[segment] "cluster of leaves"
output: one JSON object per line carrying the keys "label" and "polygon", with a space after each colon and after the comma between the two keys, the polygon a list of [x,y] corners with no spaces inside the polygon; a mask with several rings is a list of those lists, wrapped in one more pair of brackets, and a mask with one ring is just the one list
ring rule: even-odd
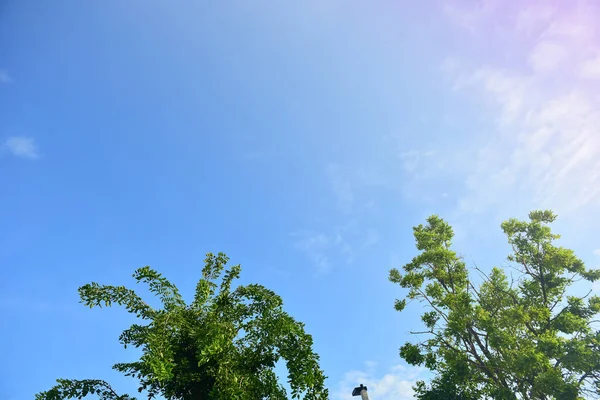
{"label": "cluster of leaves", "polygon": [[96,395],[99,400],[134,400],[136,399],[127,395],[119,396],[108,383],[102,380],[94,380],[90,379],[76,380],[58,379],[55,387],[46,392],[36,395],[36,399],[54,400],[73,399],[82,399],[89,395]]}
{"label": "cluster of leaves", "polygon": [[600,333],[593,328],[594,318],[600,310],[600,296],[570,296],[567,289],[581,278],[592,282],[600,278],[600,271],[587,269],[571,250],[555,246],[554,241],[560,237],[552,232],[549,226],[557,217],[550,211],[530,212],[529,221],[511,219],[501,224],[513,251],[508,258],[518,275],[515,279],[509,279],[503,269],[493,268],[488,275],[476,267],[483,282],[480,286],[473,284],[465,263],[451,248],[453,231],[449,224],[437,216],[428,217],[427,224],[414,227],[417,249],[422,252],[403,268],[403,275],[396,268],[390,271],[390,280],[409,290],[406,298],[396,301],[396,309],[401,312],[411,299],[425,303],[427,311],[421,316],[426,330],[411,333],[422,335],[427,339],[414,343],[407,343],[400,348],[400,356],[412,365],[423,365],[437,373],[429,385],[420,381],[415,388],[420,400],[449,399],[578,399],[594,397],[600,395]]}
{"label": "cluster of leaves", "polygon": [[[237,399],[287,399],[287,394],[274,371],[276,363],[282,359],[286,362],[292,398],[303,398],[308,400],[325,399],[329,395],[324,385],[325,377],[318,364],[319,358],[312,350],[313,338],[304,331],[304,325],[296,321],[283,310],[281,298],[261,285],[245,285],[232,289],[232,282],[240,276],[241,266],[227,267],[228,258],[223,253],[207,255],[201,278],[197,284],[193,302],[187,306],[176,287],[160,274],[148,267],[137,269],[133,275],[137,282],[144,282],[161,301],[163,308],[159,310],[153,309],[133,291],[122,286],[108,286],[91,283],[80,288],[79,292],[82,302],[89,307],[109,306],[113,303],[123,306],[146,323],[135,324],[121,334],[120,341],[125,347],[133,346],[142,350],[142,357],[136,362],[115,364],[113,368],[139,380],[139,393],[146,392],[149,398],[161,397],[168,400]],[[51,400],[84,397],[88,394],[95,394],[104,400],[126,400],[134,397],[119,396],[104,381],[82,380],[58,380],[57,386],[36,396],[37,400]]]}

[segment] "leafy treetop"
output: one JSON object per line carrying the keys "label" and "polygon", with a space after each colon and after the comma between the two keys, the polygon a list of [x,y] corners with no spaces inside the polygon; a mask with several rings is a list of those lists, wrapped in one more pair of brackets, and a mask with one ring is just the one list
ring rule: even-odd
{"label": "leafy treetop", "polygon": [[416,386],[417,398],[422,400],[445,399],[581,399],[600,396],[600,332],[594,329],[594,319],[600,310],[600,297],[591,295],[578,296],[569,293],[569,286],[582,279],[592,282],[600,278],[600,270],[588,270],[572,250],[556,246],[554,241],[559,238],[549,226],[557,217],[550,211],[532,211],[527,222],[512,218],[501,225],[513,252],[508,258],[518,275],[515,279],[509,279],[503,269],[494,267],[488,275],[476,267],[484,282],[480,285],[473,284],[465,263],[451,248],[453,230],[447,222],[435,215],[428,218],[426,224],[414,228],[417,249],[421,252],[403,267],[403,273],[396,269],[390,271],[389,280],[408,290],[406,297],[396,301],[395,308],[401,312],[409,301],[416,300],[425,304],[426,309],[421,318],[426,329],[414,333],[426,338],[416,343],[407,343],[400,348],[400,356],[412,365],[423,365],[437,373],[430,385],[420,382]]}
{"label": "leafy treetop", "polygon": [[[283,310],[281,298],[261,285],[253,284],[232,288],[233,281],[240,276],[241,266],[227,267],[228,257],[222,253],[215,255],[208,253],[192,304],[185,303],[176,286],[150,267],[139,268],[133,275],[136,281],[147,284],[151,292],[161,300],[162,309],[153,309],[133,291],[122,286],[110,286],[91,283],[78,288],[82,303],[91,308],[119,304],[142,321],[123,331],[119,339],[124,347],[132,346],[143,350],[139,361],[114,364],[114,369],[139,380],[139,393],[146,392],[149,398],[163,397],[168,400],[237,399],[287,399],[287,394],[274,371],[275,365],[280,359],[285,361],[292,398],[303,398],[308,400],[327,399],[328,393],[324,385],[325,377],[318,364],[319,356],[312,351],[313,339],[304,330],[304,325],[294,319]],[[35,396],[37,400],[80,399],[93,393],[103,400],[133,400],[134,397],[119,395],[106,382],[99,380],[73,380],[59,379],[56,387]]]}

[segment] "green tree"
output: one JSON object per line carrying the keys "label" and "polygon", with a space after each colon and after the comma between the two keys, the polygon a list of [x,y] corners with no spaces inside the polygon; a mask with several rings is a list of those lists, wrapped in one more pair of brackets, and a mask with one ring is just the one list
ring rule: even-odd
{"label": "green tree", "polygon": [[600,271],[587,269],[571,250],[554,245],[560,235],[553,234],[549,226],[557,217],[550,211],[535,211],[530,213],[528,222],[510,218],[501,225],[513,252],[508,259],[517,276],[510,279],[503,269],[495,267],[487,274],[475,266],[482,283],[475,285],[463,260],[451,248],[453,230],[449,224],[437,216],[431,216],[425,224],[414,228],[417,249],[421,252],[403,267],[403,273],[396,269],[390,271],[389,280],[408,290],[406,298],[396,301],[395,308],[402,312],[408,301],[417,300],[426,306],[421,318],[425,328],[417,333],[422,340],[415,343],[405,343],[399,353],[409,364],[426,366],[434,372],[434,379],[428,384],[420,381],[415,387],[418,400],[449,399],[577,399],[597,397],[600,393],[600,333],[594,327],[594,319],[600,310],[600,297],[591,295],[578,296],[569,292],[570,286],[581,279],[593,282],[600,278]]}
{"label": "green tree", "polygon": [[[162,309],[153,309],[133,291],[122,286],[106,286],[93,283],[82,286],[79,290],[82,303],[91,308],[119,304],[143,321],[139,324],[135,324],[121,334],[120,341],[123,346],[140,348],[142,355],[138,361],[113,365],[114,369],[139,380],[139,393],[145,392],[150,399],[160,396],[168,400],[237,399],[287,399],[287,394],[274,371],[275,364],[282,359],[286,363],[292,398],[327,399],[328,393],[324,386],[325,377],[318,364],[319,358],[312,350],[313,338],[304,331],[304,326],[283,311],[281,298],[263,286],[254,284],[232,288],[232,282],[240,276],[241,266],[227,267],[228,258],[222,253],[216,256],[208,254],[192,303],[187,306],[176,287],[160,274],[148,267],[139,268],[133,275],[136,281],[145,283],[162,303]],[[105,382],[100,380],[70,380],[60,379],[55,387],[36,396],[37,400],[80,399],[92,393],[103,400],[130,400],[134,397],[120,396]]]}

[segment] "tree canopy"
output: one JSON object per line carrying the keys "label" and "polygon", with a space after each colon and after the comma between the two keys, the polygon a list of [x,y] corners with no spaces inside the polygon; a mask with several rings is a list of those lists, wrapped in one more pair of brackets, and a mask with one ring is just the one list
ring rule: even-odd
{"label": "tree canopy", "polygon": [[425,305],[426,310],[421,317],[425,329],[413,333],[424,339],[414,343],[405,343],[400,350],[400,356],[413,365],[424,365],[436,374],[429,384],[420,381],[415,387],[418,399],[579,399],[597,397],[600,393],[600,333],[594,327],[594,319],[600,310],[600,297],[593,295],[577,295],[568,289],[580,279],[592,282],[600,278],[600,271],[587,269],[573,251],[556,245],[559,235],[552,233],[550,225],[557,218],[551,211],[535,211],[530,213],[528,222],[515,219],[506,220],[501,226],[512,249],[508,259],[517,276],[509,278],[504,269],[494,267],[488,274],[476,267],[481,283],[475,284],[464,261],[452,248],[453,230],[447,222],[435,215],[427,219],[427,224],[414,227],[416,246],[420,253],[402,268],[402,273],[397,269],[390,270],[389,279],[409,291],[395,306],[401,312],[411,300],[417,300]]}
{"label": "tree canopy", "polygon": [[[283,310],[281,297],[261,285],[253,284],[232,288],[233,281],[240,276],[241,266],[227,267],[228,257],[222,253],[215,255],[208,253],[201,277],[197,284],[193,301],[187,305],[176,286],[150,267],[138,268],[133,275],[136,281],[147,284],[150,291],[160,299],[163,308],[155,310],[132,290],[122,286],[110,286],[91,283],[78,288],[81,302],[91,308],[118,304],[141,320],[123,332],[119,339],[124,348],[131,346],[142,349],[139,361],[115,364],[112,368],[139,380],[139,392],[147,394],[148,398],[161,397],[168,400],[235,399],[287,399],[287,392],[273,369],[279,360],[285,360],[292,397],[311,400],[328,398],[328,392],[324,385],[325,376],[319,366],[319,356],[312,351],[313,338],[305,332],[304,325],[293,318]],[[58,379],[56,386],[45,392],[35,395],[37,400],[80,399],[92,394],[103,400],[130,400],[135,398],[128,395],[118,395],[106,381],[89,379],[81,380]]]}
{"label": "tree canopy", "polygon": [[[400,270],[392,268],[388,278],[408,292],[394,304],[399,312],[415,300],[425,306],[421,318],[424,328],[412,332],[420,340],[406,343],[400,348],[400,356],[410,364],[428,367],[435,375],[429,383],[418,381],[415,386],[416,398],[420,400],[540,399],[575,400],[600,397],[600,332],[595,320],[600,311],[600,297],[573,287],[580,280],[591,282],[600,279],[600,270],[588,269],[572,250],[556,245],[560,236],[552,232],[550,225],[557,217],[550,211],[532,211],[528,220],[509,219],[501,224],[512,252],[508,255],[509,267],[484,271],[476,266],[470,271],[462,257],[452,249],[453,229],[446,221],[435,215],[428,218],[426,223],[413,228],[418,254]],[[141,320],[124,331],[118,338],[124,347],[132,346],[142,351],[138,361],[113,365],[114,369],[139,381],[138,391],[149,397],[171,400],[252,399],[274,399],[301,398],[309,400],[328,399],[328,393],[311,336],[305,332],[304,326],[284,311],[282,299],[273,292],[258,284],[232,286],[241,273],[241,266],[228,266],[228,257],[208,254],[191,303],[187,304],[173,284],[149,266],[137,269],[133,276],[138,283],[144,283],[160,301],[160,309],[153,308],[132,290],[122,286],[101,285],[95,282],[79,287],[81,302],[91,308],[118,304]],[[134,400],[132,396],[118,394],[106,381],[94,379],[59,379],[56,386],[35,396],[37,400],[80,399],[92,394],[103,400]],[[288,372],[289,394],[275,372],[275,365],[284,360]]]}

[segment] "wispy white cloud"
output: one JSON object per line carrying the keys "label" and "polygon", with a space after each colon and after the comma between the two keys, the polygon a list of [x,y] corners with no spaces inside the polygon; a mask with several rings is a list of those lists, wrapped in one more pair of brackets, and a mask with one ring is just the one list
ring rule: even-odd
{"label": "wispy white cloud", "polygon": [[547,72],[551,72],[561,65],[567,58],[569,54],[567,49],[562,44],[549,40],[545,40],[538,43],[533,50],[530,56],[530,62],[534,70],[541,73]]}
{"label": "wispy white cloud", "polygon": [[522,3],[520,10],[517,11],[515,21],[515,30],[520,35],[524,35],[527,37],[537,32],[542,28],[547,27],[549,22],[556,16],[556,9],[550,4],[541,3],[533,4],[526,4]]}
{"label": "wispy white cloud", "polygon": [[597,55],[586,60],[582,62],[579,68],[579,75],[581,78],[595,80],[600,80],[600,52]]}
{"label": "wispy white cloud", "polygon": [[377,202],[373,199],[377,196],[373,194],[375,188],[384,188],[387,182],[385,178],[378,168],[363,164],[353,165],[331,163],[325,167],[325,176],[335,211],[327,218],[330,222],[328,228],[306,229],[300,229],[291,233],[292,243],[297,249],[302,251],[315,267],[317,276],[329,273],[337,266],[352,263],[355,256],[355,251],[361,251],[373,246],[379,241],[378,232],[374,229],[363,229],[358,226],[365,224],[365,215],[373,213],[377,208]]}
{"label": "wispy white cloud", "polygon": [[416,172],[421,169],[423,163],[426,163],[428,159],[435,155],[436,152],[433,150],[412,150],[400,153],[398,157],[399,157],[402,162],[403,166],[405,172],[412,174]]}
{"label": "wispy white cloud", "polygon": [[334,260],[344,260],[343,262],[348,263],[352,262],[354,255],[353,248],[345,238],[345,228],[338,227],[331,233],[317,232],[308,230],[298,231],[291,234],[294,241],[295,246],[302,251],[313,264],[316,269],[317,275],[323,275],[331,272],[334,266]]}
{"label": "wispy white cloud", "polygon": [[291,235],[294,237],[295,245],[304,252],[316,268],[319,274],[323,274],[331,271],[332,266],[328,255],[331,245],[331,239],[326,234],[307,231],[302,232],[296,232]]}
{"label": "wispy white cloud", "polygon": [[597,256],[600,256],[600,248],[596,248],[598,249],[593,250],[593,254]]}
{"label": "wispy white cloud", "polygon": [[417,380],[423,378],[423,370],[419,368],[409,367],[398,365],[389,368],[388,371],[382,374],[378,374],[376,370],[376,364],[372,362],[367,362],[364,370],[355,370],[345,373],[336,390],[332,392],[332,399],[337,400],[352,400],[351,392],[353,388],[362,384],[368,387],[369,397],[378,400],[406,400],[414,398],[414,392],[412,388]]}
{"label": "wispy white cloud", "polygon": [[365,194],[364,188],[382,187],[386,185],[387,181],[377,168],[363,165],[349,167],[336,164],[330,164],[327,168],[327,175],[331,192],[335,199],[338,210],[344,214],[348,215],[354,213],[355,209],[366,199],[361,198]]}
{"label": "wispy white cloud", "polygon": [[0,70],[0,84],[4,84],[11,83],[12,81],[12,79],[6,70]]}
{"label": "wispy white cloud", "polygon": [[38,146],[34,138],[21,136],[14,136],[8,138],[4,143],[4,149],[8,150],[13,156],[29,159],[35,159],[39,158]]}
{"label": "wispy white cloud", "polygon": [[447,56],[442,62],[439,68],[440,71],[445,74],[450,74],[455,75],[457,71],[458,71],[460,67],[460,63],[455,57]]}
{"label": "wispy white cloud", "polygon": [[[519,210],[536,207],[549,207],[563,212],[573,212],[582,208],[600,206],[600,136],[597,131],[600,124],[600,87],[582,83],[579,78],[582,74],[589,78],[595,77],[597,57],[600,53],[597,23],[589,15],[597,15],[598,10],[586,10],[583,4],[574,9],[557,11],[546,6],[537,15],[531,7],[520,13],[521,18],[505,27],[515,39],[519,30],[525,29],[535,32],[536,42],[529,44],[529,50],[517,52],[524,58],[509,65],[489,63],[475,68],[469,74],[457,73],[455,86],[463,90],[474,90],[482,98],[485,109],[495,120],[494,132],[486,132],[488,139],[463,153],[474,156],[472,168],[465,173],[466,190],[460,200],[460,209],[464,212],[482,211],[492,209],[505,213],[507,208]],[[488,33],[482,24],[480,35]],[[532,69],[523,68],[523,64],[529,62]],[[511,43],[518,48],[520,43]]]}
{"label": "wispy white cloud", "polygon": [[477,2],[468,2],[468,5],[464,7],[458,6],[455,4],[447,3],[444,8],[445,14],[452,20],[462,27],[472,32],[475,32],[481,24],[483,20],[492,15],[498,7],[498,0],[481,0]]}
{"label": "wispy white cloud", "polygon": [[303,229],[292,233],[293,243],[296,248],[301,250],[314,265],[319,276],[328,273],[337,265],[342,265],[352,263],[355,256],[355,251],[365,250],[375,245],[379,240],[378,230],[357,228],[365,223],[364,218],[365,214],[373,213],[377,206],[373,193],[376,188],[384,188],[387,183],[386,179],[379,169],[369,165],[361,164],[349,166],[331,163],[326,168],[326,178],[335,206],[336,211],[330,219],[334,221],[329,229]]}
{"label": "wispy white cloud", "polygon": [[380,241],[380,237],[379,232],[375,229],[371,228],[366,230],[366,232],[363,244],[363,248],[366,249],[370,248],[376,245]]}
{"label": "wispy white cloud", "polygon": [[433,149],[413,149],[400,151],[396,155],[396,170],[401,179],[397,179],[398,186],[404,198],[422,205],[435,205],[440,206],[441,202],[448,202],[449,182],[456,177],[467,157],[461,154],[462,149],[449,150],[449,143],[442,144],[443,139],[435,144],[440,147]]}

